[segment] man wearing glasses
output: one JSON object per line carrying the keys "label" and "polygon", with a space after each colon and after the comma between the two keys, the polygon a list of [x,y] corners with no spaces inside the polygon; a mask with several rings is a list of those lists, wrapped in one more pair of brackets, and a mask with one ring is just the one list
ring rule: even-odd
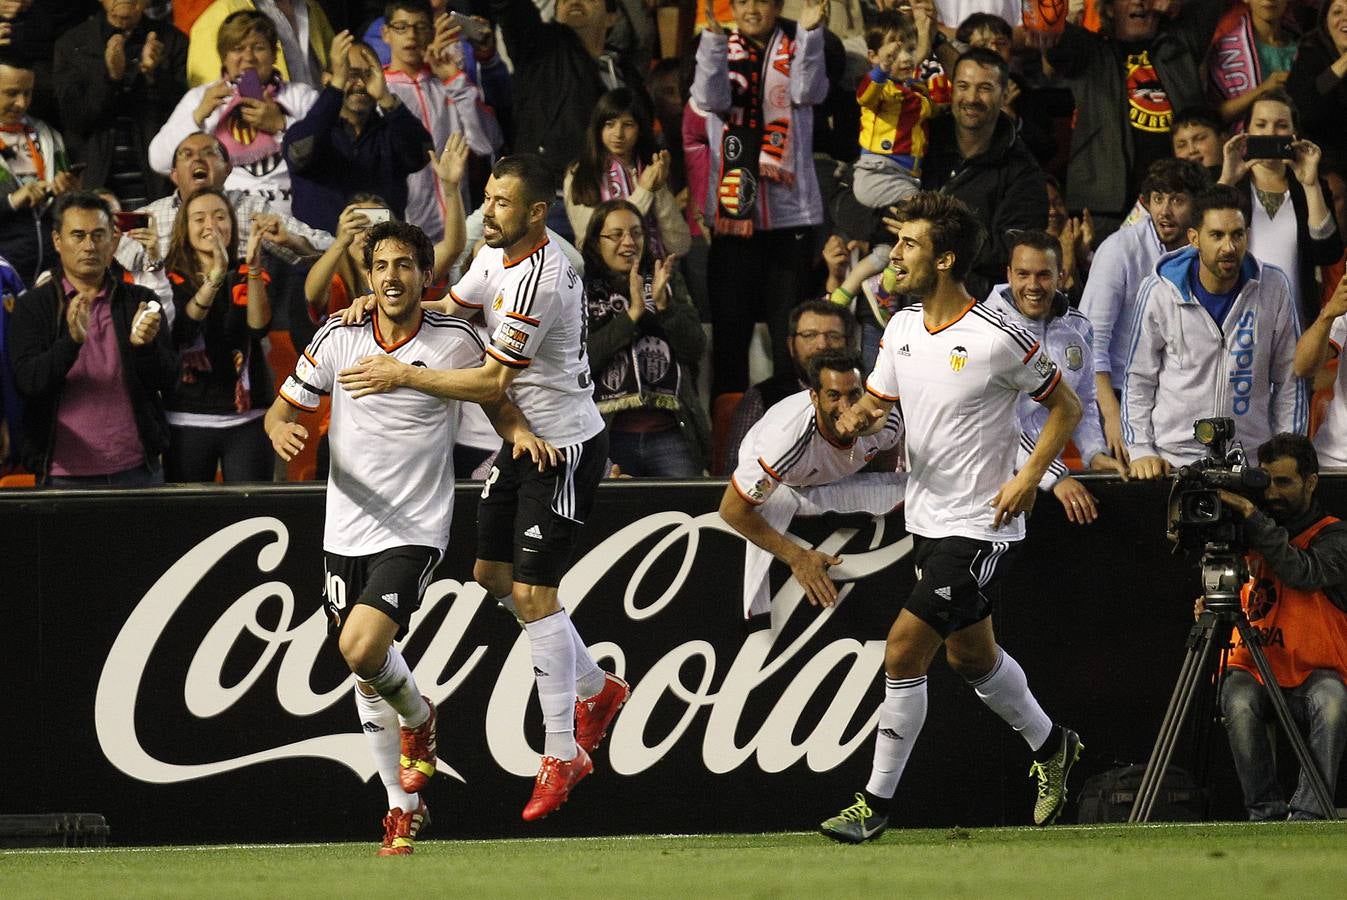
{"label": "man wearing glasses", "polygon": [[[789,396],[807,388],[807,370],[810,362],[820,351],[854,349],[858,327],[855,319],[848,310],[823,300],[807,300],[792,309],[788,322],[787,350],[793,364],[788,371],[777,372],[767,379],[754,385],[745,392],[733,415],[725,448],[723,469],[732,469],[739,457],[740,446],[749,430],[763,416],[767,409]],[[714,475],[725,475],[728,471],[717,471]]]}

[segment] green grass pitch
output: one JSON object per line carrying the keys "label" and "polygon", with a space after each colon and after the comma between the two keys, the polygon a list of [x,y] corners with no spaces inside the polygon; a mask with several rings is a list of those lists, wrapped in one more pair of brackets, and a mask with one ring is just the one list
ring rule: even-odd
{"label": "green grass pitch", "polygon": [[681,898],[974,897],[1168,898],[1347,897],[1347,824],[1339,823],[1230,824],[974,829],[892,830],[868,846],[839,846],[813,834],[724,835],[489,841],[420,841],[412,858],[379,859],[374,844],[346,844],[0,851],[0,897],[286,897],[378,897]]}

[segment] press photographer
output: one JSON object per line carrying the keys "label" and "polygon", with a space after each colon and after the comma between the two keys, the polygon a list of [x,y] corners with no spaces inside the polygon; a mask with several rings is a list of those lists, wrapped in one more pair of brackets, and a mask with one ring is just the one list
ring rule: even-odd
{"label": "press photographer", "polygon": [[[1219,491],[1220,500],[1241,523],[1250,576],[1242,592],[1243,606],[1282,692],[1330,793],[1335,789],[1347,726],[1347,523],[1325,512],[1314,499],[1319,467],[1313,444],[1303,435],[1279,433],[1258,448],[1259,465],[1271,479],[1259,503],[1227,490]],[[1269,723],[1274,720],[1274,709],[1258,678],[1253,658],[1235,633],[1221,692],[1221,708],[1250,820],[1325,818],[1303,772],[1288,807],[1278,780]]]}

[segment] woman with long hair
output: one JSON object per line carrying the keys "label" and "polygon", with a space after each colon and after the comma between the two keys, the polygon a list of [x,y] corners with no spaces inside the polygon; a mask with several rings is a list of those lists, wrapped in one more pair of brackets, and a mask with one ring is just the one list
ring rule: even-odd
{"label": "woman with long hair", "polygon": [[671,254],[656,262],[644,230],[643,221],[636,207],[625,199],[604,200],[593,209],[581,248],[585,264],[585,297],[589,358],[595,382],[594,398],[609,427],[610,457],[622,473],[634,476],[686,477],[702,475],[708,454],[710,426],[696,389],[696,368],[707,343],[698,314]]}
{"label": "woman with long hair", "polygon": [[236,256],[238,226],[233,208],[223,191],[207,186],[196,190],[180,208],[174,223],[165,264],[172,287],[175,310],[173,338],[180,355],[180,378],[166,404],[171,436],[164,466],[167,482],[213,481],[218,467],[225,481],[271,481],[274,465],[270,442],[263,429],[263,416],[274,398],[273,381],[261,343],[272,318],[267,289],[268,276],[260,266],[262,231],[254,228],[242,262]]}
{"label": "woman with long hair", "polygon": [[584,153],[566,172],[563,193],[568,217],[577,238],[585,235],[595,208],[604,201],[625,199],[635,207],[643,220],[643,228],[654,257],[661,259],[668,254],[683,255],[690,247],[690,232],[669,185],[670,158],[668,151],[658,150],[647,111],[630,89],[618,88],[601,96],[591,117]]}

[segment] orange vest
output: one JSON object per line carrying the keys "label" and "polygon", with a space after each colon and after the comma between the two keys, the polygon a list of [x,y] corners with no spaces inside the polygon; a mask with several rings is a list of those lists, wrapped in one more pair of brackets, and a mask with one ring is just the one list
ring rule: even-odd
{"label": "orange vest", "polygon": [[[1298,687],[1316,668],[1334,670],[1347,681],[1347,614],[1334,605],[1322,589],[1307,590],[1288,587],[1269,569],[1261,554],[1249,553],[1249,563],[1252,576],[1242,590],[1241,599],[1246,614],[1259,635],[1259,641],[1279,685],[1284,688]],[[1233,648],[1227,664],[1245,669],[1258,678],[1254,660],[1236,632],[1232,636]],[[1336,517],[1326,516],[1290,541],[1294,547],[1304,551],[1323,528],[1338,521]]]}

